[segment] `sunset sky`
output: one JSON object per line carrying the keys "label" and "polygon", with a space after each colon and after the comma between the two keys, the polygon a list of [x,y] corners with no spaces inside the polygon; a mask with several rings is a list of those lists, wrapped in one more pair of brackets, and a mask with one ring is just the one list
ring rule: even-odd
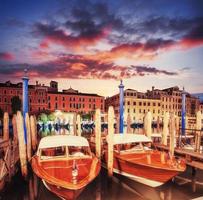
{"label": "sunset sky", "polygon": [[73,88],[83,92],[97,93],[104,96],[110,96],[118,92],[119,79],[123,79],[125,88],[131,88],[140,91],[145,91],[153,86],[160,89],[177,85],[181,88],[185,86],[186,90],[191,93],[203,92],[203,1],[199,0],[110,0],[102,1],[86,0],[0,0],[0,83],[9,80],[16,82],[21,81],[24,68],[28,67],[29,71],[30,83],[34,84],[36,80],[47,85],[52,80],[59,81],[59,89]]}

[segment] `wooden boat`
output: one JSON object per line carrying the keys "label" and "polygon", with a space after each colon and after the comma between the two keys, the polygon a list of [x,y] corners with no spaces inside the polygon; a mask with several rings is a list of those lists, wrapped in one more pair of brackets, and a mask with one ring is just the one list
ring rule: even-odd
{"label": "wooden boat", "polygon": [[37,176],[41,178],[44,184],[50,191],[54,193],[58,196],[63,199],[76,199],[82,191],[99,173],[101,167],[100,162],[96,156],[91,152],[88,141],[84,137],[69,135],[59,135],[55,136],[49,136],[42,138],[39,144],[37,152],[32,158],[31,161],[32,168],[34,172]]}
{"label": "wooden boat", "polygon": [[[163,152],[157,151],[159,150],[154,150],[150,148],[151,144],[151,140],[144,135],[132,134],[113,134],[113,148],[114,146],[113,155],[113,172],[124,176],[128,178],[146,185],[153,187],[157,187],[165,183],[172,178],[186,169],[185,161],[180,159],[175,159],[175,157],[169,157],[169,155]],[[102,160],[102,164],[107,168],[108,156],[108,145],[104,143],[103,150],[104,152]],[[108,135],[107,137],[107,143],[108,141]]]}

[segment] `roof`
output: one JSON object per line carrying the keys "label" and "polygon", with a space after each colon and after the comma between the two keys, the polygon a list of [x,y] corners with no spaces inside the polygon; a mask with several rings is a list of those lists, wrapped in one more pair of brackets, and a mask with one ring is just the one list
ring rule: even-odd
{"label": "roof", "polygon": [[[126,134],[114,134],[113,137],[113,143],[114,145],[119,144],[124,144],[136,142],[138,143],[141,142],[151,142],[151,141],[147,136],[143,135],[128,133]],[[107,135],[107,142],[109,139],[109,135]]]}
{"label": "roof", "polygon": [[48,94],[59,94],[68,95],[83,96],[91,96],[100,97],[104,97],[97,94],[85,93],[81,93],[77,92],[79,93],[76,93],[72,92],[74,93],[68,92],[69,93],[65,92],[61,92],[49,91]]}
{"label": "roof", "polygon": [[[14,84],[16,83],[10,83],[12,82],[8,81],[4,83],[0,83],[0,87],[16,88],[22,89],[22,87],[23,83],[21,82]],[[35,86],[36,85],[28,85],[29,88],[33,88],[34,90]]]}
{"label": "roof", "polygon": [[89,144],[86,138],[78,136],[68,135],[56,135],[52,136],[48,136],[41,139],[39,144],[38,149],[49,148],[63,146],[89,146]]}

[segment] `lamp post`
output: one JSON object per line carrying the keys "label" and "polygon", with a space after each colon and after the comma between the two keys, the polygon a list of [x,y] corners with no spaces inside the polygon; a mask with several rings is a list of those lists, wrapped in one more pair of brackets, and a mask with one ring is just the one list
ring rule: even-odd
{"label": "lamp post", "polygon": [[28,76],[28,72],[26,68],[24,71],[24,75],[22,79],[23,81],[23,117],[24,121],[23,119],[24,123],[24,141],[26,145],[27,143],[27,133],[25,121],[25,116],[27,112],[28,114],[29,109],[28,104],[29,99],[28,101],[28,83],[29,79]]}
{"label": "lamp post", "polygon": [[122,82],[122,79],[119,86],[119,93],[120,91],[119,100],[120,105],[119,110],[119,115],[120,113],[119,120],[119,133],[122,133],[123,135],[124,129],[124,104],[123,106],[124,102],[124,86]]}

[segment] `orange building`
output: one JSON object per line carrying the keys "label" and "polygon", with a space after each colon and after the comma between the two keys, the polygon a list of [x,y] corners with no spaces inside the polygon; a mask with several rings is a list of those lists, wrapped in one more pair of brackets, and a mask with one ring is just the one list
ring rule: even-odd
{"label": "orange building", "polygon": [[[10,114],[12,113],[11,102],[12,97],[17,96],[21,99],[21,103],[22,101],[22,82],[15,84],[14,84],[9,81],[8,81],[4,83],[0,83],[0,107],[4,112],[8,112]],[[47,110],[47,87],[43,85],[41,85],[37,83],[36,85],[29,85],[29,93],[28,91],[29,99],[29,111],[32,112],[36,112],[44,110]]]}
{"label": "orange building", "polygon": [[63,92],[57,92],[59,91],[53,92],[48,92],[48,108],[50,111],[59,110],[70,112],[84,113],[88,113],[93,111],[98,108],[101,109],[102,113],[104,110],[104,97],[97,95],[98,94],[81,93],[76,90],[74,90],[71,88],[67,90],[63,90]]}
{"label": "orange building", "polygon": [[[67,90],[64,90],[61,92],[58,91],[58,83],[55,81],[51,81],[49,87],[38,83],[38,80],[35,85],[29,85],[29,110],[31,113],[35,113],[47,110],[52,111],[56,110],[60,110],[69,112],[86,113],[93,112],[96,108],[100,108],[103,113],[104,110],[104,97],[97,95],[98,94],[81,93],[71,88]],[[11,102],[12,97],[17,96],[22,100],[22,83],[13,84],[9,81],[4,83],[0,83],[0,108],[5,112],[12,113]]]}

